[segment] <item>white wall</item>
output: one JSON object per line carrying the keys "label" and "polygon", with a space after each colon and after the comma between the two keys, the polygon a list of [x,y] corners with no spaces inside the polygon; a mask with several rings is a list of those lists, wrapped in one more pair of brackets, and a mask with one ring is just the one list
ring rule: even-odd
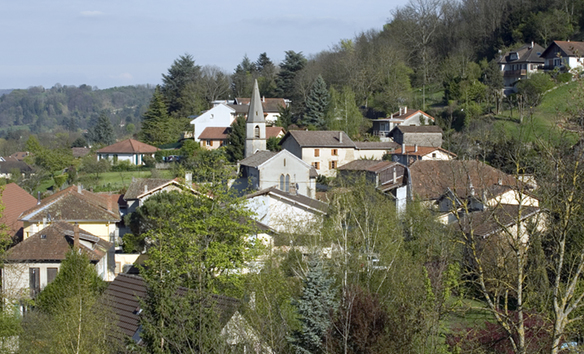
{"label": "white wall", "polygon": [[224,104],[219,104],[195,118],[189,123],[193,126],[194,136],[194,140],[198,142],[200,135],[206,127],[230,127],[235,116],[233,114],[235,110]]}
{"label": "white wall", "polygon": [[315,223],[321,221],[321,214],[317,212],[308,210],[291,202],[273,195],[262,195],[247,200],[247,207],[255,213],[254,219],[267,225],[278,232],[310,232]]}
{"label": "white wall", "polygon": [[261,190],[275,186],[280,190],[280,176],[290,175],[290,191],[298,183],[298,193],[309,197],[314,198],[315,194],[315,188],[311,185],[310,172],[310,166],[287,151],[284,150],[260,166],[260,178],[259,189]]}

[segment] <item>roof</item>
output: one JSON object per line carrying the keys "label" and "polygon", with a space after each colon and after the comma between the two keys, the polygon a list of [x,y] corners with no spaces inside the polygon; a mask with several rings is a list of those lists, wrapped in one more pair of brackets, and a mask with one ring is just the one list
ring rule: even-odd
{"label": "roof", "polygon": [[460,197],[465,198],[470,196],[473,192],[479,195],[489,192],[489,188],[495,185],[501,185],[515,188],[520,187],[521,182],[499,170],[478,161],[472,160],[443,160],[439,161],[429,160],[420,160],[413,163],[409,168],[413,195],[424,200],[436,200],[443,196],[448,190]]}
{"label": "roof", "polygon": [[24,223],[18,220],[21,213],[26,210],[31,208],[36,205],[37,199],[32,196],[27,192],[15,183],[5,185],[1,193],[0,199],[5,208],[0,219],[0,223],[7,225],[9,229],[10,236],[20,238],[19,232],[20,233]]}
{"label": "roof", "polygon": [[[415,146],[405,146],[405,154],[407,155],[424,156],[438,150],[452,156],[452,157],[456,157],[457,155],[449,151],[439,147]],[[392,152],[393,155],[400,155],[404,154],[402,151],[401,147]]]}
{"label": "roof", "polygon": [[400,146],[396,143],[392,141],[388,141],[390,142],[354,142],[355,145],[358,150],[393,150]]}
{"label": "roof", "polygon": [[403,125],[399,125],[394,128],[394,130],[398,129],[403,133],[438,133],[442,134],[443,132],[441,128],[439,126],[435,125],[412,126]]}
{"label": "roof", "polygon": [[[350,148],[355,148],[355,144],[344,131],[317,131],[295,130],[293,131],[289,131],[282,139],[280,143],[281,144],[288,139],[293,139],[302,147],[332,147],[341,148],[345,147]],[[342,139],[338,139],[341,137],[342,135]]]}
{"label": "roof", "polygon": [[[35,261],[61,261],[65,259],[66,255],[72,248],[74,241],[74,225],[61,221],[56,221],[33,235],[25,239],[9,250],[7,254],[7,260],[12,262]],[[112,244],[84,230],[79,229],[79,236],[81,241],[86,241],[90,243],[91,247],[86,247],[81,242],[80,247],[89,257],[91,261],[96,262],[103,258],[112,246]]]}
{"label": "roof", "polygon": [[16,152],[9,156],[10,159],[18,160],[19,161],[23,161],[25,157],[29,156],[29,152]]}
{"label": "roof", "polygon": [[262,195],[267,195],[271,194],[280,199],[288,200],[289,201],[296,205],[301,205],[319,212],[325,215],[328,211],[329,206],[325,203],[320,201],[303,195],[297,194],[293,194],[282,191],[275,187],[270,187],[247,195],[246,198],[249,199]]}
{"label": "roof", "polygon": [[277,137],[281,135],[285,134],[284,128],[280,127],[274,127],[276,126],[272,127],[266,127],[266,138]]}
{"label": "roof", "polygon": [[42,200],[40,204],[33,207],[25,211],[21,215],[20,220],[31,222],[46,220],[62,220],[72,222],[86,222],[90,221],[105,222],[117,222],[121,220],[117,203],[116,202],[119,196],[115,194],[96,194],[73,185]]}
{"label": "roof", "polygon": [[521,212],[520,222],[530,218],[540,212],[540,208],[536,207],[505,204],[501,204],[492,209],[487,209],[483,211],[470,213],[461,218],[459,225],[462,231],[468,234],[472,231],[474,236],[485,238],[495,233],[510,227],[516,224],[519,212]]}
{"label": "roof", "polygon": [[[536,44],[526,44],[518,49],[507,52],[499,61],[499,64],[514,63],[544,63],[545,59],[540,56],[544,51],[543,47],[535,43]],[[519,59],[515,60],[510,60],[510,53],[517,53]]]}
{"label": "roof", "polygon": [[[275,113],[279,112],[279,108],[287,106],[285,98],[268,98],[262,97],[261,101],[263,110],[265,112]],[[230,106],[232,107],[243,106],[249,105],[250,101],[250,98],[236,98],[236,104]]]}
{"label": "roof", "polygon": [[393,113],[390,117],[379,119],[374,119],[377,121],[385,121],[389,120],[402,121],[406,120],[411,117],[417,114],[421,114],[427,117],[433,121],[435,121],[435,118],[426,113],[421,110],[413,109],[406,108],[402,113],[401,115],[399,111],[395,113]]}
{"label": "roof", "polygon": [[229,135],[231,131],[231,127],[206,127],[201,133],[198,138],[200,140],[225,140],[229,138]]}
{"label": "roof", "polygon": [[125,153],[129,154],[138,153],[153,153],[159,150],[158,148],[142,142],[132,139],[127,139],[105,147],[97,151],[99,153]]}
{"label": "roof", "polygon": [[11,173],[12,170],[17,169],[22,173],[29,172],[33,171],[32,167],[22,161],[9,160],[7,161],[0,161],[0,173],[4,174]]}
{"label": "roof", "polygon": [[89,148],[83,147],[73,147],[72,150],[73,157],[76,158],[83,157],[89,154],[91,150]]}
{"label": "roof", "polygon": [[249,109],[247,117],[247,123],[264,123],[265,119],[261,100],[258,85],[257,80],[258,79],[254,80],[254,84],[252,92],[252,96],[249,105]]}
{"label": "roof", "polygon": [[357,171],[365,171],[376,172],[388,167],[395,165],[400,165],[399,163],[391,161],[369,160],[355,160],[351,162],[339,167],[338,170]]}
{"label": "roof", "polygon": [[[140,299],[145,299],[147,288],[145,281],[139,276],[120,273],[108,287],[106,291],[106,295],[109,303],[118,318],[118,325],[122,333],[129,337],[134,337],[140,327],[139,320],[140,320],[139,311],[141,306]],[[219,320],[223,327],[229,320],[241,305],[239,300],[225,296],[213,294],[209,297],[216,309],[220,310]],[[189,289],[179,286],[178,295],[184,295]]]}
{"label": "roof", "polygon": [[123,198],[125,200],[138,199],[139,196],[146,192],[157,188],[173,180],[170,179],[144,178],[133,178]]}
{"label": "roof", "polygon": [[567,56],[572,57],[584,57],[584,42],[564,41],[555,41],[545,49],[541,55],[543,57],[550,52],[555,45],[561,49]]}
{"label": "roof", "polygon": [[258,151],[254,154],[244,159],[239,161],[240,166],[258,167],[259,166],[273,157],[279,153],[265,150],[261,150],[259,151]]}

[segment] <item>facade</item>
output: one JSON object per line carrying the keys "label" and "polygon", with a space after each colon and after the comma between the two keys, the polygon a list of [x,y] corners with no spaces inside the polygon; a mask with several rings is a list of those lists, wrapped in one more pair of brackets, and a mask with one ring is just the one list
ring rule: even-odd
{"label": "facade", "polygon": [[400,145],[406,144],[412,146],[416,145],[420,146],[435,147],[441,147],[442,143],[442,129],[438,126],[433,125],[427,126],[412,126],[398,125],[389,133],[389,137],[393,139],[394,142]]}
{"label": "facade", "polygon": [[127,139],[122,141],[105,147],[97,151],[97,156],[98,160],[105,159],[109,160],[115,163],[119,161],[130,161],[131,164],[138,165],[142,165],[144,156],[154,157],[154,155],[159,149],[155,147],[138,141],[133,139]]}
{"label": "facade", "polygon": [[581,69],[584,64],[584,42],[559,41],[555,41],[547,47],[540,56],[545,60],[544,70],[553,70],[557,68],[563,70],[572,69],[580,67]]}
{"label": "facade", "polygon": [[420,110],[409,109],[407,107],[400,107],[399,111],[390,115],[390,117],[372,120],[373,125],[372,130],[373,135],[379,136],[384,141],[389,139],[389,134],[396,126],[400,125],[411,126],[430,125],[435,123],[435,118]]}
{"label": "facade", "polygon": [[391,153],[392,157],[392,161],[397,162],[408,166],[419,160],[452,160],[456,158],[456,154],[439,147],[413,146],[407,146],[404,144],[401,148],[397,149]]}
{"label": "facade", "polygon": [[10,159],[6,161],[0,161],[0,178],[4,178],[9,179],[13,177],[12,174],[17,172],[23,176],[32,173],[33,171],[32,167],[27,164],[23,161]]}
{"label": "facade", "polygon": [[231,127],[206,127],[198,137],[199,138],[195,141],[199,141],[200,146],[208,150],[212,150],[217,149],[227,144],[229,139],[229,135],[231,131]]}
{"label": "facade", "polygon": [[544,48],[537,44],[532,42],[531,44],[527,44],[515,50],[506,53],[499,59],[498,63],[503,75],[505,87],[512,87],[520,80],[528,78],[530,74],[537,72],[540,67],[544,65],[545,61],[540,55],[544,52]]}
{"label": "facade", "polygon": [[239,168],[242,178],[249,183],[248,187],[254,190],[263,190],[268,188],[275,187],[287,193],[298,194],[314,198],[316,191],[316,178],[318,175],[313,167],[290,152],[285,149],[277,153],[269,151],[258,151],[253,155],[244,159],[239,162]]}
{"label": "facade", "polygon": [[214,107],[191,120],[190,124],[193,126],[193,137],[196,142],[200,142],[200,136],[206,128],[230,127],[236,117],[236,110],[228,105],[223,103],[214,105]]}

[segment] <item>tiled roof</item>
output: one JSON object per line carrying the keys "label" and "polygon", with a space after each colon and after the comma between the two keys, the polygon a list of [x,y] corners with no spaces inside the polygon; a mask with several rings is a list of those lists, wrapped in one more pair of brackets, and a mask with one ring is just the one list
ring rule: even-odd
{"label": "tiled roof", "polygon": [[9,156],[10,159],[14,159],[19,161],[23,161],[25,157],[29,156],[29,152],[16,152]]}
{"label": "tiled roof", "polygon": [[404,133],[438,133],[442,134],[442,130],[439,126],[435,125],[412,126],[401,125],[397,125],[394,129],[398,129]]}
{"label": "tiled roof", "polygon": [[19,239],[23,236],[19,234],[22,232],[23,222],[18,220],[21,213],[26,210],[31,208],[36,205],[37,199],[29,194],[15,183],[11,183],[3,187],[0,198],[1,202],[5,207],[0,222],[8,226],[9,230],[10,236]]}
{"label": "tiled roof", "polygon": [[284,134],[286,133],[282,127],[266,127],[266,138],[277,137]]}
{"label": "tiled roof", "polygon": [[60,220],[72,222],[77,221],[81,222],[88,221],[111,222],[116,222],[120,221],[119,210],[116,201],[119,196],[110,194],[97,194],[83,189],[80,194],[78,187],[74,185],[42,200],[40,205],[37,205],[27,210],[21,214],[20,220],[32,222],[41,221],[45,218],[47,220]]}
{"label": "tiled roof", "polygon": [[147,178],[139,179],[133,179],[122,199],[126,200],[137,199],[141,195],[148,191],[150,191],[163,185],[173,180],[169,179]]}
{"label": "tiled roof", "polygon": [[521,212],[521,221],[528,219],[540,212],[540,207],[522,206],[520,211],[520,205],[501,204],[491,209],[487,209],[483,211],[470,213],[464,216],[460,221],[458,225],[462,231],[468,234],[472,231],[473,235],[477,237],[481,237],[485,238],[495,233],[516,225],[519,212]]}
{"label": "tiled roof", "polygon": [[[539,56],[544,52],[544,48],[539,45],[535,43],[532,48],[532,44],[527,44],[516,50],[509,51],[499,60],[499,64],[516,63],[539,63],[543,64],[545,61],[545,59]],[[510,54],[514,52],[518,54],[518,60],[510,60]]]}
{"label": "tiled roof", "polygon": [[355,160],[351,162],[339,167],[338,170],[364,171],[375,172],[394,165],[400,165],[399,163],[391,161],[369,160]]}
{"label": "tiled roof", "polygon": [[9,160],[7,161],[0,161],[0,173],[7,174],[5,173],[10,173],[14,169],[18,169],[22,173],[31,172],[33,171],[32,167],[25,163],[26,162],[20,161]]}
{"label": "tiled roof", "polygon": [[[315,131],[295,130],[293,131],[289,131],[282,139],[280,143],[281,144],[288,139],[293,139],[302,147],[332,147],[343,148],[341,147],[355,148],[355,144],[344,131]],[[342,134],[342,142],[339,140]]]}
{"label": "tiled roof", "polygon": [[[120,273],[108,287],[106,291],[107,298],[114,312],[118,318],[118,325],[123,335],[130,337],[134,337],[140,326],[139,322],[140,318],[139,313],[141,306],[140,299],[145,299],[147,288],[145,281],[139,276]],[[209,296],[209,302],[213,303],[214,308],[220,311],[219,318],[219,322],[224,326],[238,309],[241,304],[239,300],[225,296],[213,294]],[[178,294],[183,295],[187,293],[188,289],[179,286]]]}
{"label": "tiled roof", "polygon": [[[74,243],[74,226],[65,222],[57,221],[46,227],[40,231],[24,240],[9,250],[7,254],[7,260],[12,262],[35,261],[60,261],[64,260]],[[80,243],[80,248],[89,256],[90,260],[96,262],[105,256],[107,252],[112,246],[112,244],[80,228],[79,232],[80,240],[89,242],[92,246],[89,248]]]}
{"label": "tiled roof", "polygon": [[246,196],[247,200],[253,198],[257,196],[271,194],[281,199],[286,199],[292,201],[296,204],[302,205],[318,211],[324,214],[328,212],[329,205],[325,203],[320,201],[303,195],[297,194],[293,194],[282,191],[275,187],[270,187],[250,194]]}
{"label": "tiled roof", "polygon": [[439,199],[449,190],[459,197],[464,198],[469,197],[472,193],[473,188],[476,195],[481,196],[483,192],[489,192],[491,187],[498,184],[515,188],[521,188],[521,182],[499,170],[478,161],[470,160],[453,160],[445,161],[421,160],[412,164],[409,168],[413,195],[424,200],[432,200]]}
{"label": "tiled roof", "polygon": [[[406,146],[405,153],[405,154],[410,155],[420,156],[424,156],[438,150],[452,156],[452,157],[456,157],[457,155],[447,150],[438,147],[434,147],[418,146],[416,152],[416,147],[414,146]],[[400,155],[404,154],[402,151],[401,147],[392,152],[392,154],[396,155]]]}
{"label": "tiled roof", "polygon": [[[286,107],[286,102],[284,98],[267,98],[263,97],[262,100],[262,106],[264,113],[279,113],[279,107]],[[236,104],[232,106],[249,106],[251,98],[236,98]],[[244,112],[247,113],[247,108]]]}
{"label": "tiled roof", "polygon": [[386,121],[390,120],[395,121],[403,121],[419,113],[430,119],[431,121],[435,121],[435,118],[424,112],[420,110],[406,108],[404,113],[403,111],[401,115],[399,112],[395,113],[394,113],[389,117],[381,119],[376,119],[379,121]]}
{"label": "tiled roof", "polygon": [[158,148],[141,142],[133,139],[127,139],[105,147],[97,151],[99,153],[124,153],[128,154],[139,153],[153,153],[159,150]]}
{"label": "tiled roof", "polygon": [[231,127],[206,127],[201,133],[198,138],[198,139],[203,140],[225,140],[229,138],[229,135],[231,131]]}
{"label": "tiled roof", "polygon": [[89,154],[91,150],[89,148],[81,147],[73,147],[72,150],[73,157],[76,158],[83,157]]}
{"label": "tiled roof", "polygon": [[554,41],[542,54],[543,57],[554,44],[556,45],[567,55],[571,57],[584,57],[584,42],[566,41]]}
{"label": "tiled roof", "polygon": [[262,150],[258,151],[254,154],[238,162],[242,166],[257,167],[268,160],[277,155],[277,152],[274,152],[265,150]]}
{"label": "tiled roof", "polygon": [[358,150],[391,150],[396,149],[400,145],[392,141],[387,141],[389,142],[354,142],[355,145]]}

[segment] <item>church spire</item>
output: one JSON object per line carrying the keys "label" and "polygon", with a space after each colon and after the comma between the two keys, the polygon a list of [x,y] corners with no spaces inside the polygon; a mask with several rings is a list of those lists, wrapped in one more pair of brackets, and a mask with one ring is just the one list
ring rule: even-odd
{"label": "church spire", "polygon": [[251,123],[255,123],[257,122],[261,123],[265,123],[264,115],[263,110],[257,79],[254,81],[254,85],[250,102],[247,121]]}
{"label": "church spire", "polygon": [[246,134],[245,157],[249,157],[259,150],[266,150],[266,125],[257,80],[255,80],[249,107],[246,125]]}

